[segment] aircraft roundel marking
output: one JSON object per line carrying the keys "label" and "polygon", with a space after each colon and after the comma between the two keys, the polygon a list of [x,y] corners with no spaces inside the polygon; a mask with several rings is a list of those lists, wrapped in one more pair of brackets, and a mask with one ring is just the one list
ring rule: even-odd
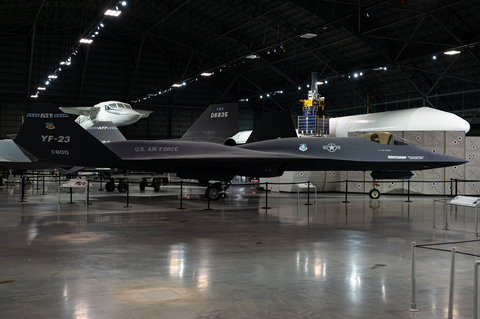
{"label": "aircraft roundel marking", "polygon": [[335,152],[337,150],[341,148],[341,147],[333,143],[330,143],[325,146],[323,146],[323,149],[325,149],[330,152]]}

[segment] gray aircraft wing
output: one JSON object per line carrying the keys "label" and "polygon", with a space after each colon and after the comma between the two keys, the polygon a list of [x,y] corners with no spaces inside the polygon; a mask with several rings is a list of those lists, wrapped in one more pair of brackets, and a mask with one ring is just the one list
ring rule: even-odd
{"label": "gray aircraft wing", "polygon": [[89,115],[93,107],[60,107],[59,109],[68,114],[79,115]]}

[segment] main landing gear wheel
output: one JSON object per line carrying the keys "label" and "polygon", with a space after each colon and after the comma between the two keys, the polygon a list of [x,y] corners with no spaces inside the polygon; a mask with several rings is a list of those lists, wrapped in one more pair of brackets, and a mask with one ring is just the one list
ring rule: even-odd
{"label": "main landing gear wheel", "polygon": [[139,185],[139,189],[142,191],[145,191],[146,186],[148,186],[148,183],[146,181],[142,180]]}
{"label": "main landing gear wheel", "polygon": [[374,188],[375,189],[370,190],[369,195],[370,198],[373,199],[377,199],[379,198],[381,194],[379,190]]}
{"label": "main landing gear wheel", "polygon": [[105,190],[108,192],[113,192],[115,189],[115,184],[112,182],[107,182],[105,185]]}
{"label": "main landing gear wheel", "polygon": [[207,198],[208,199],[212,201],[215,201],[219,200],[222,196],[221,191],[221,187],[220,187],[217,182],[216,184],[212,185],[206,188],[205,195]]}
{"label": "main landing gear wheel", "polygon": [[117,186],[119,192],[123,192],[122,193],[127,191],[127,184],[128,183],[122,182],[118,184],[118,188]]}

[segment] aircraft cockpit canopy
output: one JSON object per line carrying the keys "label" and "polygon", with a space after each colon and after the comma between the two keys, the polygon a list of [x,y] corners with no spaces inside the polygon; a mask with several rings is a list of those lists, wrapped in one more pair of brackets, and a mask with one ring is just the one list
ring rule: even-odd
{"label": "aircraft cockpit canopy", "polygon": [[121,109],[122,108],[128,109],[132,109],[131,105],[126,103],[116,102],[112,102],[105,105],[105,110]]}
{"label": "aircraft cockpit canopy", "polygon": [[404,140],[404,139],[387,132],[370,132],[372,133],[361,134],[363,135],[358,135],[357,137],[366,139],[380,144],[387,145],[409,145],[408,141]]}

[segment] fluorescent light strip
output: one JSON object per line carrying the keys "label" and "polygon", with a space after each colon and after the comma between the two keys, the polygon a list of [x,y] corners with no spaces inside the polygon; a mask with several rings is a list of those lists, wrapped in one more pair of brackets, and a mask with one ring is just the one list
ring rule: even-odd
{"label": "fluorescent light strip", "polygon": [[107,10],[104,14],[108,16],[113,16],[118,17],[121,13],[121,11],[117,10]]}
{"label": "fluorescent light strip", "polygon": [[461,53],[461,51],[455,50],[452,50],[444,52],[445,55],[455,55]]}

